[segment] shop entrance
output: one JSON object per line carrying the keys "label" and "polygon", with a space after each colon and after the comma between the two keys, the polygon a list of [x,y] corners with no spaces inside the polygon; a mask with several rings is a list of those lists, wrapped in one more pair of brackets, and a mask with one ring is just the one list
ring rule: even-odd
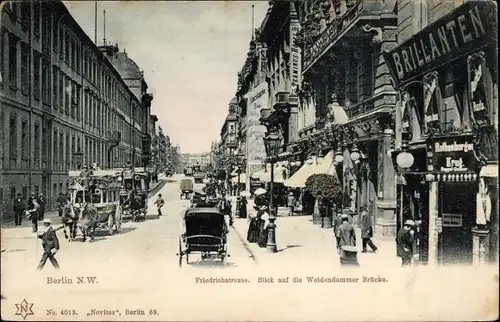
{"label": "shop entrance", "polygon": [[476,211],[476,201],[477,185],[473,182],[441,182],[439,189],[439,215],[442,220],[442,232],[439,237],[438,250],[438,254],[441,264],[472,264],[472,229],[475,223]]}

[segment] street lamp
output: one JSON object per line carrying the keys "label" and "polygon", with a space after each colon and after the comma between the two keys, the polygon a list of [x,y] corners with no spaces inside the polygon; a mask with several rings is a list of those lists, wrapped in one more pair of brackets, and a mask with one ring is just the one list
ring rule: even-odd
{"label": "street lamp", "polygon": [[75,162],[77,166],[77,169],[80,169],[82,165],[83,161],[83,154],[80,149],[79,147],[77,151],[77,152],[74,153]]}
{"label": "street lamp", "polygon": [[342,163],[344,159],[342,151],[340,147],[339,146],[335,153],[335,161],[338,163]]}
{"label": "street lamp", "polygon": [[[403,174],[414,164],[414,156],[408,152],[408,148],[406,142],[403,142],[401,148],[401,152],[397,155],[396,160],[397,164],[401,170],[400,176],[401,180],[400,197],[400,226],[403,222],[403,201],[404,185],[407,184]],[[406,133],[403,133],[404,137]]]}
{"label": "street lamp", "polygon": [[264,139],[265,148],[271,165],[270,195],[270,202],[269,206],[270,212],[268,230],[267,250],[272,253],[276,253],[277,251],[275,230],[276,226],[274,222],[276,219],[274,205],[274,193],[273,189],[274,183],[274,164],[276,160],[276,156],[278,151],[281,146],[281,140],[279,136],[275,133],[269,133]]}
{"label": "street lamp", "polygon": [[240,188],[241,184],[240,179],[240,175],[243,167],[245,154],[240,150],[237,154],[236,156],[237,160],[237,164],[238,182],[237,194],[239,197],[240,193]]}

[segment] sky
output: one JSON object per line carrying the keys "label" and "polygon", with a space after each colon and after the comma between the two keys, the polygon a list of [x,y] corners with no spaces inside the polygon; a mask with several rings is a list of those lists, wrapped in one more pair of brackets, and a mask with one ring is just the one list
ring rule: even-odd
{"label": "sky", "polygon": [[[149,87],[148,91],[153,94],[152,113],[157,115],[159,119],[158,123],[174,144],[178,144],[183,153],[200,153],[209,151],[211,143],[220,139],[220,131],[227,113],[229,103],[234,96],[237,86],[237,74],[243,66],[247,54],[252,33],[252,5],[255,5],[255,27],[260,26],[268,7],[268,1],[185,1],[181,2],[167,1],[98,1],[98,45],[102,45],[104,33],[103,13],[106,9],[106,42],[117,43],[120,51],[124,49],[143,71]],[[94,40],[94,1],[64,1],[71,14],[90,38]]]}

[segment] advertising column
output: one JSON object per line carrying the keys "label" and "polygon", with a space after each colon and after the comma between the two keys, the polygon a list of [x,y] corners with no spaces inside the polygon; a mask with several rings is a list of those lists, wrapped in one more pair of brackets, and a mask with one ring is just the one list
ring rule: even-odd
{"label": "advertising column", "polygon": [[252,174],[263,168],[263,162],[266,157],[266,153],[263,139],[266,131],[266,127],[260,124],[260,109],[267,108],[268,96],[268,87],[267,82],[263,82],[251,90],[244,96],[247,101],[247,122],[246,127],[247,131],[246,152],[247,165],[246,174],[246,185],[251,192],[250,179]]}

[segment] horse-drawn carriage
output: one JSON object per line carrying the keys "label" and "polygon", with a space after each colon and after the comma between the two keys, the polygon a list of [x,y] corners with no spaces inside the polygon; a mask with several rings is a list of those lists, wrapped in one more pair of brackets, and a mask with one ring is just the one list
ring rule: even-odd
{"label": "horse-drawn carriage", "polygon": [[190,208],[184,213],[184,232],[179,239],[179,266],[182,266],[183,256],[185,255],[187,264],[189,264],[189,255],[195,253],[201,254],[201,260],[214,257],[220,259],[224,265],[226,258],[230,256],[227,251],[227,234],[228,230],[224,214],[218,208],[212,207]]}
{"label": "horse-drawn carriage", "polygon": [[[114,232],[119,232],[121,225],[122,210],[119,201],[118,193],[120,188],[119,175],[116,171],[107,171],[98,169],[93,171],[70,171],[70,177],[76,178],[70,188],[70,200],[64,212],[63,221],[69,229],[69,240],[76,237],[76,228],[79,227],[83,234],[83,241],[85,241],[87,236],[93,238],[93,233],[96,228],[106,229],[111,236]],[[66,229],[64,234],[67,236]]]}
{"label": "horse-drawn carriage", "polygon": [[145,220],[147,213],[147,209],[149,189],[150,175],[148,172],[143,171],[143,168],[137,168],[135,169],[126,169],[122,171],[122,187],[126,192],[128,201],[124,208],[124,212],[126,216],[131,216],[133,221]]}

